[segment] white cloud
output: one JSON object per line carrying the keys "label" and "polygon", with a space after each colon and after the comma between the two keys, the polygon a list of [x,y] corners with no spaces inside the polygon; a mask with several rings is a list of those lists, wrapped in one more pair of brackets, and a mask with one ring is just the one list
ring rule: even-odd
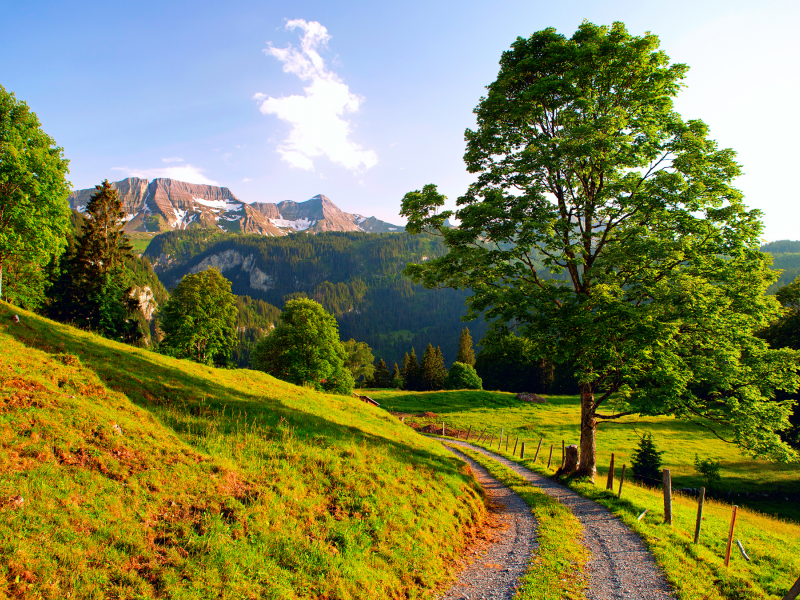
{"label": "white cloud", "polygon": [[147,179],[164,178],[168,178],[189,183],[212,185],[219,185],[216,181],[211,180],[204,175],[202,169],[187,164],[182,166],[148,169],[137,169],[126,167],[116,167],[111,170],[123,171],[129,177],[137,177]]}
{"label": "white cloud", "polygon": [[162,161],[166,163],[175,162],[183,162],[183,158],[179,157],[171,157],[167,158],[162,158]]}
{"label": "white cloud", "polygon": [[252,180],[253,179],[247,178],[243,178],[242,182],[248,182]]}
{"label": "white cloud", "polygon": [[270,43],[264,52],[283,63],[283,71],[298,76],[301,80],[309,82],[304,96],[294,95],[286,97],[274,98],[262,93],[255,94],[254,98],[260,103],[260,111],[265,114],[272,114],[292,125],[289,135],[278,147],[281,157],[292,166],[307,170],[314,170],[313,158],[326,156],[333,162],[355,171],[362,167],[367,169],[378,163],[375,151],[363,149],[361,145],[349,139],[352,129],[351,122],[343,118],[345,114],[357,112],[364,98],[351,93],[348,86],[333,72],[328,70],[318,50],[326,46],[330,36],[324,26],[317,22],[297,19],[287,22],[286,29],[301,28],[303,32],[299,49],[290,44],[285,48],[275,48]]}

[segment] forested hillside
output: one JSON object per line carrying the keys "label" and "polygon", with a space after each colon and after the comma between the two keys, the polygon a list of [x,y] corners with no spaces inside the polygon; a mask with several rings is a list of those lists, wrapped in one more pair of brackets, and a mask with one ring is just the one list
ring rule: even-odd
{"label": "forested hillside", "polygon": [[773,269],[782,269],[783,272],[777,281],[768,288],[768,292],[773,293],[778,289],[792,283],[800,274],[800,241],[781,240],[763,245],[761,251],[773,255]]}
{"label": "forested hillside", "polygon": [[[421,262],[442,255],[446,250],[437,237],[404,234],[369,234],[349,232],[333,232],[314,235],[300,234],[278,238],[254,235],[212,234],[200,231],[173,231],[155,237],[143,255],[151,261],[165,286],[172,287],[186,274],[215,265],[232,283],[232,292],[282,307],[287,299],[305,296],[316,300],[337,317],[341,338],[367,342],[373,349],[374,355],[385,359],[390,366],[395,362],[402,364],[402,357],[413,345],[420,354],[428,344],[440,345],[447,364],[455,360],[459,335],[464,325],[459,319],[465,312],[464,301],[470,292],[451,290],[427,290],[403,277],[402,272],[408,262]],[[469,324],[477,341],[483,337],[487,327],[483,321],[476,321]]]}

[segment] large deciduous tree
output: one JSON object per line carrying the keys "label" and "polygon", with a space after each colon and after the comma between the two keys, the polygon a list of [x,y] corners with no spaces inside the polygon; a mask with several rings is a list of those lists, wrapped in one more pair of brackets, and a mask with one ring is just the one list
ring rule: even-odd
{"label": "large deciduous tree", "polygon": [[433,184],[405,195],[402,212],[412,233],[439,231],[449,249],[447,256],[407,268],[408,275],[430,287],[470,288],[470,313],[511,323],[533,342],[539,356],[574,366],[581,390],[580,473],[593,477],[596,471],[595,435],[598,421],[630,414],[669,414],[697,420],[753,454],[786,460],[795,454],[775,432],[787,426],[790,403],[773,401],[775,390],[797,386],[798,354],[790,349],[774,350],[752,334],[775,317],[778,303],[763,292],[774,277],[758,247],[762,228],[759,211],[748,211],[731,180],[740,173],[733,150],[718,148],[701,120],[684,121],[672,106],[688,67],[670,63],[655,35],[632,36],[620,22],[608,28],[584,22],[570,39],[549,28],[517,41],[501,58],[499,75],[475,110],[478,127],[466,131],[465,163],[478,178],[458,200],[459,228],[442,227],[452,211],[438,212],[445,200]]}
{"label": "large deciduous tree", "polygon": [[224,364],[238,342],[236,326],[238,311],[236,304],[236,298],[231,292],[231,284],[217,269],[211,268],[196,274],[185,276],[173,291],[159,316],[160,325],[165,335],[159,346],[160,352],[206,364]]}
{"label": "large deciduous tree", "polygon": [[317,390],[346,395],[352,392],[354,385],[353,376],[346,367],[347,353],[339,338],[338,324],[333,316],[326,312],[320,304],[310,299],[296,299],[287,302],[281,316],[281,324],[258,343],[251,356],[251,364],[255,369],[262,370],[280,379],[299,385],[309,386]]}
{"label": "large deciduous tree", "polygon": [[[12,259],[19,268],[14,271],[37,269],[47,264],[53,256],[63,251],[70,226],[67,198],[71,186],[65,178],[68,171],[68,160],[64,158],[63,148],[57,146],[54,140],[43,131],[35,113],[31,112],[26,103],[16,100],[15,96],[0,86],[0,297],[2,293],[2,275],[5,264]],[[35,276],[41,279],[41,274],[37,272]]]}

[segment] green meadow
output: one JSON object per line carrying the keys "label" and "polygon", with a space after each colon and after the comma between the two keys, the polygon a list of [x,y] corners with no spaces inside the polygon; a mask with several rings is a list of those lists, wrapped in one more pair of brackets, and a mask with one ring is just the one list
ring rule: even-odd
{"label": "green meadow", "polygon": [[[722,441],[702,425],[668,417],[643,417],[631,416],[600,424],[597,432],[598,471],[600,480],[607,475],[610,456],[613,451],[617,469],[628,463],[641,435],[651,433],[658,449],[664,451],[663,466],[670,469],[674,488],[698,488],[705,485],[694,466],[695,455],[720,461],[721,483],[717,495],[759,511],[800,522],[800,508],[797,501],[787,503],[785,494],[796,497],[800,492],[800,464],[756,460],[742,453],[735,445]],[[540,439],[544,438],[541,454],[546,462],[550,446],[554,445],[553,462],[560,465],[562,439],[567,445],[579,443],[580,406],[578,396],[548,396],[546,405],[521,402],[512,393],[483,391],[435,392],[410,392],[387,390],[369,390],[369,394],[389,411],[418,415],[429,411],[436,417],[414,416],[406,417],[406,422],[433,423],[466,431],[471,427],[473,434],[486,430],[497,440],[502,428],[510,437],[510,450],[516,438],[526,442],[527,452],[532,455]]]}
{"label": "green meadow", "polygon": [[0,303],[0,569],[0,597],[51,598],[416,598],[446,583],[452,562],[486,514],[482,494],[465,468],[435,441],[419,436],[383,410],[351,398],[319,394],[249,370],[217,369],[129,347]]}
{"label": "green meadow", "polygon": [[[764,514],[764,508],[796,518],[796,502],[755,500],[753,493],[780,489],[792,494],[798,491],[799,466],[756,461],[742,455],[736,448],[718,439],[701,426],[669,418],[628,418],[618,425],[602,425],[597,438],[599,471],[595,484],[580,480],[567,482],[574,490],[607,506],[644,539],[682,600],[734,600],[757,599],[780,600],[800,574],[800,523]],[[495,438],[479,445],[513,459],[542,474],[552,476],[561,459],[561,439],[568,444],[578,442],[579,403],[577,397],[547,397],[547,404],[527,404],[507,393],[470,391],[413,393],[373,390],[368,393],[389,410],[406,413],[405,422],[442,425],[465,432],[472,428],[471,442],[484,429]],[[664,461],[673,476],[673,525],[664,525],[663,490],[635,483],[626,477],[621,497],[617,498],[622,464],[628,463],[639,435],[650,431],[658,448],[665,450]],[[730,501],[706,499],[699,545],[693,543],[697,506],[696,498],[676,491],[681,487],[699,487],[704,484],[694,471],[694,454],[721,460],[722,488],[735,490]],[[734,538],[740,540],[751,561],[745,560],[734,543],[729,567],[723,563],[733,504],[739,505]],[[608,458],[613,450],[616,462],[613,494],[606,489]],[[498,450],[500,428],[511,434],[507,452],[505,439]],[[526,459],[519,460],[520,442],[526,441]],[[533,462],[539,438],[545,438],[538,459]],[[551,469],[546,468],[551,444],[554,448]],[[750,498],[735,495],[750,491]],[[518,437],[516,457],[511,456]]]}

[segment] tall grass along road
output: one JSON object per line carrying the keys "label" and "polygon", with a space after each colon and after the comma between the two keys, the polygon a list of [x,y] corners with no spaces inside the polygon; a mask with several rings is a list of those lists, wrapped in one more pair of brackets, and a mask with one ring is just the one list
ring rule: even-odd
{"label": "tall grass along road", "polygon": [[591,553],[589,564],[589,588],[586,595],[591,600],[671,600],[675,598],[653,557],[640,538],[610,512],[598,504],[555,482],[497,454],[461,441],[450,441],[449,443],[478,451],[512,470],[523,478],[568,507],[583,526],[585,543]]}

